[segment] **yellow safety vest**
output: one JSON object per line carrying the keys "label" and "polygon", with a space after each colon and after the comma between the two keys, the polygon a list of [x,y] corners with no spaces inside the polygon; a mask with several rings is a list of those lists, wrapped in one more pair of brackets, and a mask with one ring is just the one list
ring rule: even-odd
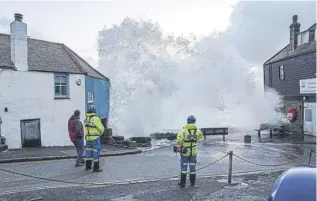
{"label": "yellow safety vest", "polygon": [[102,135],[104,131],[104,127],[99,117],[97,117],[95,113],[87,113],[86,116],[86,118],[84,122],[85,124],[85,129],[86,141],[91,141],[95,140]]}
{"label": "yellow safety vest", "polygon": [[197,142],[200,140],[204,139],[203,134],[196,126],[195,124],[187,124],[184,128],[184,129],[178,132],[177,137],[177,144],[186,148],[187,150],[187,152],[186,153],[182,153],[183,156],[196,156],[198,151],[197,146]]}

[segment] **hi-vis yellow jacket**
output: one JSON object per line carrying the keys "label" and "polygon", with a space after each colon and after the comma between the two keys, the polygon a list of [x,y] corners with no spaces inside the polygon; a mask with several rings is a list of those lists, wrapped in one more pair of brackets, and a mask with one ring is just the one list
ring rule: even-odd
{"label": "hi-vis yellow jacket", "polygon": [[177,135],[177,144],[186,148],[187,150],[187,152],[186,153],[182,153],[183,156],[196,156],[197,154],[197,142],[204,139],[203,133],[197,128],[195,124],[190,123],[185,126],[183,130],[179,131]]}
{"label": "hi-vis yellow jacket", "polygon": [[104,127],[102,123],[101,124],[101,119],[94,113],[88,113],[86,114],[85,125],[85,129],[86,141],[91,141],[95,140],[102,135],[104,131]]}

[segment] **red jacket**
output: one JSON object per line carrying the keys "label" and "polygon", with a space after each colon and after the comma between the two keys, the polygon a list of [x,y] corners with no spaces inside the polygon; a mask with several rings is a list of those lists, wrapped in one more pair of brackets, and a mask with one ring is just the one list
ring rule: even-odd
{"label": "red jacket", "polygon": [[73,142],[77,139],[79,138],[83,138],[84,136],[83,126],[79,119],[79,117],[77,117],[73,115],[73,117],[72,115],[68,122],[68,128],[69,136],[72,142]]}

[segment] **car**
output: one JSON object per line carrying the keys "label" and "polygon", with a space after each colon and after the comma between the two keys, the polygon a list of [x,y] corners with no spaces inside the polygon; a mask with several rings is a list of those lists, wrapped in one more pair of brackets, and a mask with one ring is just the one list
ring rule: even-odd
{"label": "car", "polygon": [[317,172],[316,166],[296,166],[287,170],[280,175],[275,182],[267,201],[316,201],[316,170]]}

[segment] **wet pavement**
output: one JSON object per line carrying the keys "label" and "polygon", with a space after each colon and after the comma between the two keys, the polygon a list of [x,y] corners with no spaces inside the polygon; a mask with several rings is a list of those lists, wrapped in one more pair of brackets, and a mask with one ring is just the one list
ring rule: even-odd
{"label": "wet pavement", "polygon": [[[49,160],[71,158],[76,158],[77,154],[75,146],[66,146],[64,147],[52,147],[30,148],[14,149],[4,152],[0,153],[0,163],[17,162],[37,161],[44,160]],[[139,153],[140,151],[137,149],[120,147],[116,146],[108,145],[102,145],[101,150],[101,155],[105,156],[110,155],[119,155]]]}
{"label": "wet pavement", "polygon": [[[0,183],[0,194],[47,188],[53,188],[63,186],[71,186],[74,184],[68,184],[69,181],[76,183],[88,183],[121,182],[135,180],[150,180],[170,178],[176,176],[179,172],[179,156],[172,151],[171,142],[163,141],[158,142],[153,142],[154,148],[140,154],[120,156],[114,156],[101,158],[101,164],[104,171],[99,173],[86,172],[82,167],[74,168],[74,159],[68,159],[56,161],[43,161],[8,164],[0,164],[0,169],[21,173],[38,177],[48,178],[50,180],[44,180],[36,178],[31,178],[2,171],[0,171],[1,182]],[[198,171],[196,175],[217,175],[222,174],[226,175],[228,171],[228,157],[212,165],[208,166],[207,165],[226,155],[228,151],[232,150],[236,155],[233,156],[233,173],[256,171],[263,170],[267,172],[273,169],[279,169],[288,168],[297,164],[307,164],[310,149],[316,150],[316,145],[311,144],[274,143],[270,142],[264,143],[256,142],[254,138],[252,144],[245,144],[243,141],[243,135],[236,135],[229,137],[224,143],[221,136],[208,137],[206,142],[199,143],[199,152],[197,168],[207,167]],[[316,155],[312,156],[312,164],[316,164]],[[236,157],[238,156],[252,163],[246,162]]]}
{"label": "wet pavement", "polygon": [[105,186],[73,187],[69,187],[48,189],[38,190],[27,192],[3,195],[0,196],[0,200],[10,200],[12,199],[21,201],[27,198],[35,200],[59,201],[70,200],[84,201],[88,200],[92,201],[96,200],[115,201],[146,201],[150,200],[157,201],[165,200],[176,201],[217,201],[221,200],[226,201],[240,200],[247,201],[266,201],[272,186],[278,175],[282,173],[282,171],[278,171],[273,173],[266,173],[236,176],[233,185],[226,185],[226,179],[222,177],[206,178],[197,178],[196,187],[189,187],[189,183],[184,189],[179,188],[176,180],[161,181],[155,182],[125,185]]}

